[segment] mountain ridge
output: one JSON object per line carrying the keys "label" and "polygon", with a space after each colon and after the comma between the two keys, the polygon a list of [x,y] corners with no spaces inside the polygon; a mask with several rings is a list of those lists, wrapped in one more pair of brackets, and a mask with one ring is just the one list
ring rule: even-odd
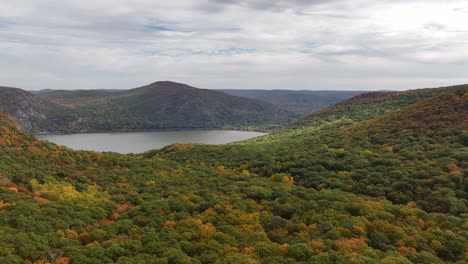
{"label": "mountain ridge", "polygon": [[[22,117],[14,114],[19,108],[8,103],[7,93],[0,94],[0,106],[14,115],[27,130],[35,132],[64,133],[125,131],[140,131],[164,129],[230,129],[253,130],[271,130],[284,126],[292,121],[297,115],[280,109],[269,103],[252,99],[237,97],[220,92],[206,89],[200,89],[183,84],[167,81],[163,81],[124,91],[85,90],[69,91],[47,91],[36,95],[22,90],[8,90],[14,92],[16,98],[23,98],[24,103],[31,104],[38,107],[29,108],[30,112]],[[39,108],[40,112],[31,109]],[[21,96],[27,93],[27,97]]]}

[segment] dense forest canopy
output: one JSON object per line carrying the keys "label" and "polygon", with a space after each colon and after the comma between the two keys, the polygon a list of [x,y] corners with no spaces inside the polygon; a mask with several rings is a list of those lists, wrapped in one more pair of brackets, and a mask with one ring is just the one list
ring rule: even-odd
{"label": "dense forest canopy", "polygon": [[309,116],[280,131],[244,142],[222,145],[178,144],[136,155],[76,151],[39,140],[20,129],[6,113],[0,115],[0,263],[432,263],[463,263],[468,261],[467,205],[468,141],[468,85],[390,93],[385,92],[363,94]]}

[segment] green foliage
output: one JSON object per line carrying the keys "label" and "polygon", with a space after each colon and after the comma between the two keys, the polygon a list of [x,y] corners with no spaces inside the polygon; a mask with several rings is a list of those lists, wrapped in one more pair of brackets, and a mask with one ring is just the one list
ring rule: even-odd
{"label": "green foliage", "polygon": [[[193,145],[176,145],[138,155],[76,151],[41,141],[21,131],[3,114],[0,119],[0,263],[412,263],[464,263],[468,241],[466,230],[466,197],[467,149],[462,139],[467,130],[467,106],[466,86],[442,89],[398,94],[380,102],[377,98],[352,103],[344,108],[357,115],[352,119],[335,113],[335,107],[309,118],[311,126],[303,124],[263,137],[244,142],[219,146]],[[375,105],[387,107],[386,103],[393,105],[392,111],[372,111]]]}

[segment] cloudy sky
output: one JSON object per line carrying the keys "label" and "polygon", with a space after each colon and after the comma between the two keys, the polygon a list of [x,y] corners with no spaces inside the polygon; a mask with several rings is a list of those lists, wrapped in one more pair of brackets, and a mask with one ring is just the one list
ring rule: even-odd
{"label": "cloudy sky", "polygon": [[32,89],[52,88],[57,89],[133,88],[159,80],[171,80],[205,88],[270,89],[324,89],[357,90],[406,89],[468,83],[468,1],[402,0],[383,1],[360,0],[249,0],[174,0],[170,1],[146,0],[0,0],[0,85]]}

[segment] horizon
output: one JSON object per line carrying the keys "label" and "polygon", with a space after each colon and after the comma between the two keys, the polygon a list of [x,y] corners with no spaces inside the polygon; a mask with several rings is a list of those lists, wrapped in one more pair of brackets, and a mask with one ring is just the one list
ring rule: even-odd
{"label": "horizon", "polygon": [[465,27],[468,22],[468,1],[384,1],[377,3],[369,0],[349,1],[342,0],[324,1],[295,0],[290,2],[258,0],[247,1],[213,0],[189,0],[161,3],[147,0],[129,1],[74,1],[58,2],[50,0],[39,1],[20,1],[0,1],[0,70],[0,77],[5,85],[30,90],[54,89],[59,90],[127,89],[160,79],[176,80],[193,86],[214,89],[283,90],[330,90],[345,91],[406,90],[421,87],[437,87],[468,83],[468,74],[465,70],[468,65],[468,32]]}
{"label": "horizon", "polygon": [[155,83],[162,82],[167,82],[176,83],[189,86],[192,88],[201,89],[211,90],[216,91],[231,90],[248,91],[292,91],[299,92],[303,91],[308,92],[334,92],[332,91],[341,92],[349,92],[353,91],[364,92],[401,92],[413,90],[424,89],[434,89],[448,87],[463,85],[467,85],[468,83],[452,84],[433,87],[420,87],[404,89],[382,89],[376,90],[354,89],[267,89],[245,88],[228,88],[220,89],[216,88],[198,87],[193,86],[189,84],[173,81],[165,80],[163,81],[158,81],[136,87],[128,88],[106,88],[84,89],[76,88],[78,89],[54,89],[50,88],[36,89],[28,89],[24,88],[5,85],[0,85],[0,88],[13,88],[31,92],[49,91],[80,91],[101,90],[106,91],[104,90],[113,91],[111,90],[120,91],[127,91],[144,87]]}

